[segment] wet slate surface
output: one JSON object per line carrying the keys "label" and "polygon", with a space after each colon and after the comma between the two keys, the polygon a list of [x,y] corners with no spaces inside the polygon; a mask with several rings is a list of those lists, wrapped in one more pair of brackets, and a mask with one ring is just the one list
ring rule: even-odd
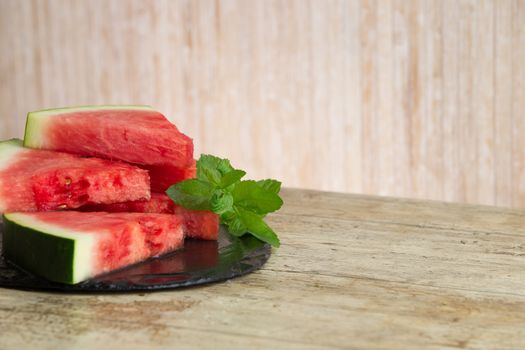
{"label": "wet slate surface", "polygon": [[[66,292],[123,292],[164,290],[199,285],[221,281],[244,275],[259,269],[269,259],[271,252],[270,246],[250,236],[238,238],[230,235],[222,226],[218,241],[186,240],[184,248],[160,257],[150,259],[144,262],[74,285],[70,285],[52,282],[34,275],[19,268],[0,256],[0,287],[21,289]],[[0,252],[2,247],[2,242],[0,233]]]}

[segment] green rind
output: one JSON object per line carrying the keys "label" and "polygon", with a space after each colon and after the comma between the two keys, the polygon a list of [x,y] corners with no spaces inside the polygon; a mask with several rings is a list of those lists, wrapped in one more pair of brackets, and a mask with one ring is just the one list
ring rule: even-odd
{"label": "green rind", "polygon": [[8,259],[20,267],[32,272],[49,280],[69,284],[75,284],[74,276],[75,240],[70,239],[53,235],[24,226],[9,219],[9,215],[4,215],[3,250],[3,255]]}
{"label": "green rind", "polygon": [[38,141],[45,127],[45,119],[58,115],[66,113],[80,112],[112,109],[117,110],[153,110],[152,106],[140,105],[102,105],[98,106],[82,106],[48,109],[30,112],[27,115],[25,128],[23,145],[26,147],[36,148],[40,148],[41,146]]}
{"label": "green rind", "polygon": [[18,146],[22,147],[23,145],[23,141],[19,139],[15,138],[10,139],[1,141],[0,142],[0,148],[7,146]]}

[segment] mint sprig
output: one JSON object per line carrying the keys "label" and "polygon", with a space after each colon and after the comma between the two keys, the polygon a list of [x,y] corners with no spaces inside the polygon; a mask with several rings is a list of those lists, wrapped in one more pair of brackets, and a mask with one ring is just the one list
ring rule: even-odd
{"label": "mint sprig", "polygon": [[266,224],[264,217],[269,213],[279,210],[284,203],[279,195],[281,187],[281,182],[271,179],[257,181],[251,180],[240,180],[246,175],[245,171],[233,168],[229,160],[209,155],[203,153],[197,162],[197,177],[174,184],[166,192],[171,199],[178,205],[193,210],[208,210],[217,213],[220,217],[222,224],[226,226],[231,234],[235,236],[242,236],[248,233],[275,247],[279,247],[280,242],[276,234],[271,227]]}

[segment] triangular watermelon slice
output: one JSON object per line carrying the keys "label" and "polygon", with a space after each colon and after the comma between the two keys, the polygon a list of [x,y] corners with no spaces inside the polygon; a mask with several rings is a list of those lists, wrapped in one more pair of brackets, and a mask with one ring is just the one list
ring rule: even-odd
{"label": "triangular watermelon slice", "polygon": [[30,112],[27,117],[24,141],[24,146],[34,148],[68,152],[85,156],[93,156],[143,165],[168,166],[183,168],[191,167],[193,160],[193,140],[182,133],[160,113],[147,106],[86,106],[78,107],[45,110]]}
{"label": "triangular watermelon slice", "polygon": [[147,171],[129,164],[94,158],[84,158],[74,155],[65,153],[24,148],[20,140],[13,139],[8,141],[0,142],[0,213],[8,211],[27,211],[67,209],[72,209],[91,203],[112,203],[129,200],[150,199],[149,177]]}
{"label": "triangular watermelon slice", "polygon": [[63,283],[74,284],[90,278],[183,247],[184,235],[181,223],[177,216],[167,214],[111,213],[64,211],[62,212],[13,213],[4,214],[3,254],[13,263],[31,272],[50,280]]}

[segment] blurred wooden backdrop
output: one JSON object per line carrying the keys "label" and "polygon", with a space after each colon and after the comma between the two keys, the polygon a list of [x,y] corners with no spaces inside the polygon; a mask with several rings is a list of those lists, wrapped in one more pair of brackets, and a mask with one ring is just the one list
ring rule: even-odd
{"label": "blurred wooden backdrop", "polygon": [[0,0],[0,138],[21,137],[26,111],[68,105],[119,103],[150,104],[163,112],[196,142],[197,152],[209,152],[229,157],[237,167],[245,168],[255,177],[276,177],[289,186],[525,207],[525,2],[517,0],[470,1],[446,0],[407,1],[259,0],[191,1],[71,0],[43,1]]}

